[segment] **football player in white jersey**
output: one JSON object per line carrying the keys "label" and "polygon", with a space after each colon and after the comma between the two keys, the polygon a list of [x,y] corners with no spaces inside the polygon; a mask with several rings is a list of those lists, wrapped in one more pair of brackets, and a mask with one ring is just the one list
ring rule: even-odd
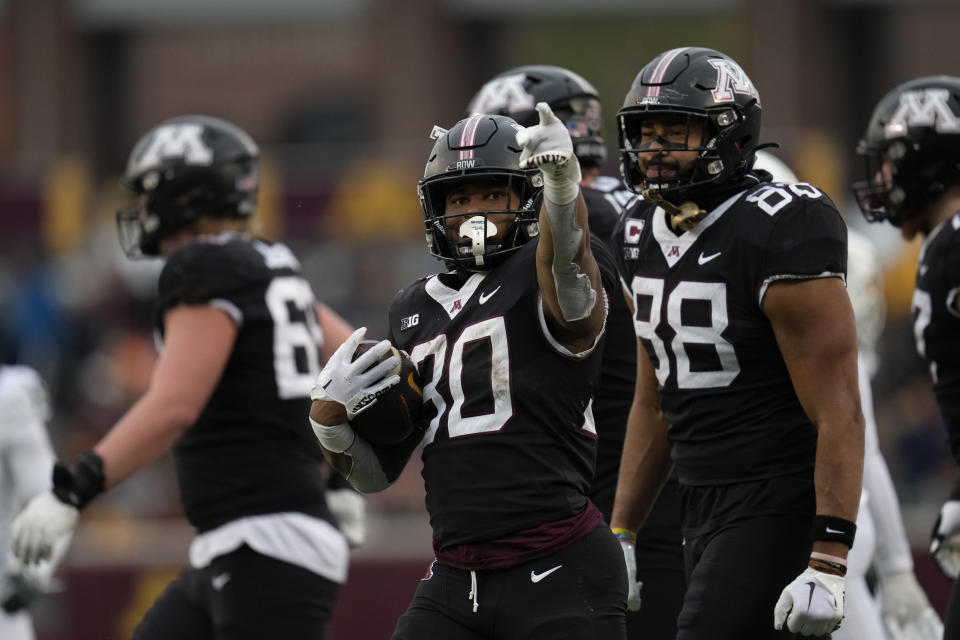
{"label": "football player in white jersey", "polygon": [[[943,626],[914,575],[912,558],[901,515],[897,496],[885,461],[879,447],[870,380],[877,367],[877,345],[885,320],[881,266],[872,243],[861,233],[848,228],[848,262],[847,285],[857,324],[859,355],[859,381],[861,400],[866,425],[863,488],[857,522],[857,540],[848,557],[845,615],[842,626],[833,633],[833,640],[855,640],[887,637],[893,640],[939,640],[942,636]],[[757,151],[754,168],[766,170],[773,175],[774,182],[795,184],[800,180],[785,163],[767,151]],[[878,597],[873,597],[867,584],[866,575],[871,566],[875,571],[878,583]]]}
{"label": "football player in white jersey", "polygon": [[69,540],[64,538],[58,545],[51,560],[35,566],[25,567],[9,551],[9,528],[13,517],[30,499],[49,488],[49,471],[54,461],[54,455],[46,429],[50,413],[46,392],[38,374],[30,368],[22,366],[1,366],[0,371],[0,491],[0,569],[0,638],[7,640],[32,640],[35,636],[27,607],[33,599],[47,587],[52,573],[67,547]]}

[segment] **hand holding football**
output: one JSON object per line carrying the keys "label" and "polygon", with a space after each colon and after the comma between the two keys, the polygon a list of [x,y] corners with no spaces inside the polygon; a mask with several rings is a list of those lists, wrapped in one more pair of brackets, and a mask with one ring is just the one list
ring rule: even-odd
{"label": "hand holding football", "polygon": [[[399,357],[400,363],[385,374],[384,378],[399,376],[399,382],[388,387],[380,389],[360,399],[353,408],[353,417],[349,419],[350,425],[360,437],[372,444],[386,445],[399,443],[409,437],[415,430],[420,429],[423,412],[422,394],[418,380],[416,366],[407,354],[392,347],[378,362],[382,361],[395,354]],[[366,340],[359,343],[352,357],[354,361],[378,342]],[[319,401],[314,401],[311,410],[311,417],[318,421],[323,421],[320,413],[322,406]]]}

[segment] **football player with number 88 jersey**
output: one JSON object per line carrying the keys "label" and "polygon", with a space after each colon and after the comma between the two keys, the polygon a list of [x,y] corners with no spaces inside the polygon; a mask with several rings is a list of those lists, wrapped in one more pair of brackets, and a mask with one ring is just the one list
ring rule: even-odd
{"label": "football player with number 88 jersey", "polygon": [[14,552],[26,563],[42,560],[61,536],[74,528],[80,511],[98,495],[172,449],[183,510],[197,532],[189,551],[190,566],[164,590],[133,634],[136,640],[175,638],[326,638],[329,617],[338,587],[346,578],[348,547],[324,500],[322,456],[307,422],[310,389],[322,363],[324,337],[335,346],[349,334],[349,326],[316,301],[293,253],[284,245],[254,238],[251,219],[256,207],[259,150],[251,138],[234,124],[215,118],[193,114],[163,122],[144,135],[132,150],[123,180],[135,199],[117,214],[121,243],[129,256],[153,255],[167,258],[158,285],[156,329],[163,345],[147,391],[92,450],[83,453],[70,466],[55,464],[52,489],[35,498],[14,521],[12,540]]}
{"label": "football player with number 88 jersey", "polygon": [[[639,72],[618,115],[622,169],[626,183],[645,197],[626,211],[621,223],[621,276],[633,310],[638,344],[638,381],[623,454],[612,526],[626,536],[639,527],[674,463],[680,483],[688,585],[676,639],[771,638],[825,634],[837,626],[843,614],[843,577],[846,554],[853,541],[862,472],[863,418],[859,408],[856,335],[852,310],[844,287],[846,240],[844,224],[829,198],[813,185],[772,183],[769,174],[751,172],[760,126],[760,95],[734,60],[714,50],[684,47],[661,53]],[[722,594],[736,593],[736,607]]]}

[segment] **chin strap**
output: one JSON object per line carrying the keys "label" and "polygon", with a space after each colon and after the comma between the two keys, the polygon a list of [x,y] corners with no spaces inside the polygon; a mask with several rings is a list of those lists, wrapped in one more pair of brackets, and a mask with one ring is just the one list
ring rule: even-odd
{"label": "chin strap", "polygon": [[706,210],[702,209],[695,203],[691,201],[685,202],[678,206],[664,199],[659,192],[649,188],[642,191],[643,198],[664,209],[670,217],[670,223],[673,229],[683,231],[687,231],[691,229],[707,214]]}

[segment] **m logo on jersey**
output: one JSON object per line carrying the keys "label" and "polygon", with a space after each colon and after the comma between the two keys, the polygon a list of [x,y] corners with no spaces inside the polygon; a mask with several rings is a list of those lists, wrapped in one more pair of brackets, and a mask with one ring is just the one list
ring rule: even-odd
{"label": "m logo on jersey", "polygon": [[711,91],[715,102],[734,102],[736,93],[746,94],[756,99],[759,107],[760,102],[758,93],[749,78],[739,66],[731,60],[723,58],[712,58],[708,61],[717,71],[716,87]]}
{"label": "m logo on jersey", "polygon": [[628,244],[638,244],[645,224],[644,220],[627,219],[624,230],[624,242]]}
{"label": "m logo on jersey", "polygon": [[176,157],[181,158],[188,164],[201,165],[210,165],[213,159],[213,151],[203,139],[203,125],[195,123],[179,123],[158,127],[149,144],[140,155],[133,160],[132,167],[128,168],[128,173],[140,173],[152,167],[159,165],[164,159]]}
{"label": "m logo on jersey", "polygon": [[511,113],[519,111],[533,109],[535,105],[534,97],[525,90],[523,84],[526,74],[521,73],[500,77],[485,84],[476,98],[469,108],[471,113],[498,113],[502,112]]}
{"label": "m logo on jersey", "polygon": [[936,88],[930,88],[914,91],[908,91],[901,94],[898,108],[884,128],[885,136],[889,138],[904,136],[909,127],[922,126],[934,126],[937,132],[955,132],[960,131],[960,119],[951,109],[949,105],[950,92],[946,89]]}

